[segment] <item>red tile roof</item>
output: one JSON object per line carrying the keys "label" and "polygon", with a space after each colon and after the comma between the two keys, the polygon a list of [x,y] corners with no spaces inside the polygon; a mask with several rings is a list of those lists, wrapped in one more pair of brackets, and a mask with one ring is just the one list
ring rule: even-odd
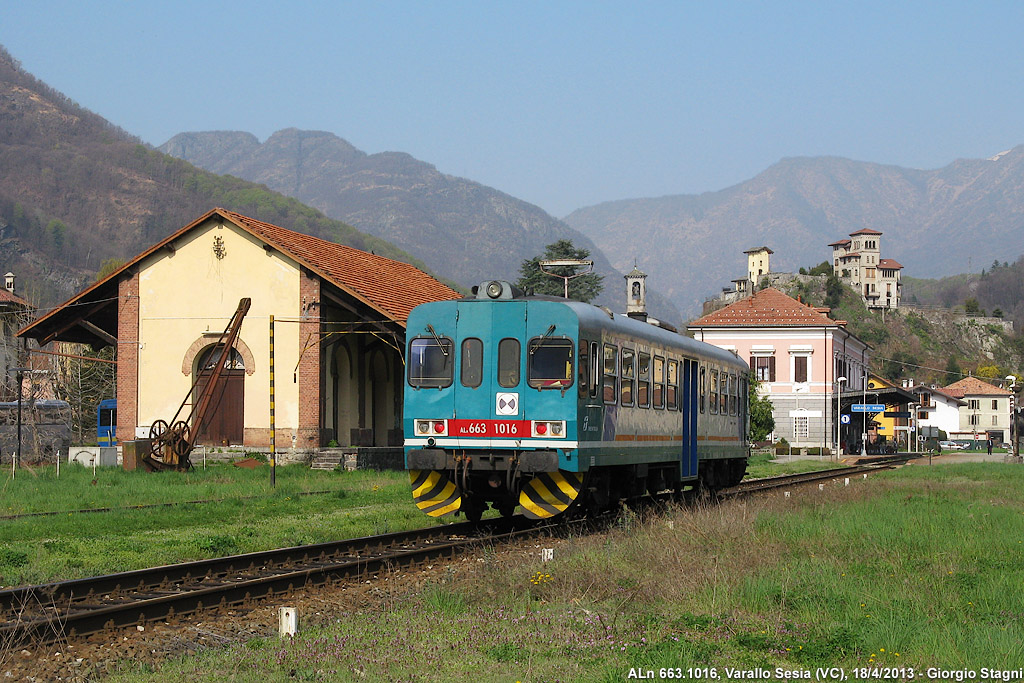
{"label": "red tile roof", "polygon": [[843,239],[829,244],[828,246],[841,246],[848,245],[851,243],[851,239]]}
{"label": "red tile roof", "polygon": [[291,256],[332,283],[395,320],[404,324],[412,308],[422,303],[458,298],[462,295],[414,266],[343,245],[330,242],[247,217],[231,211],[216,209],[218,213],[240,227],[270,243],[283,252]]}
{"label": "red tile roof", "polygon": [[804,304],[773,288],[769,288],[758,291],[751,296],[702,317],[690,324],[689,328],[702,327],[779,327],[807,326],[824,327],[844,326],[846,321],[837,321],[830,318],[819,309]]}
{"label": "red tile roof", "polygon": [[863,228],[855,232],[851,233],[850,232],[850,236],[863,235],[882,235],[883,233],[879,231],[867,228]]}
{"label": "red tile roof", "polygon": [[[48,336],[54,339],[65,339],[67,330],[74,328],[63,323],[77,304],[102,302],[104,298],[117,297],[117,278],[125,271],[162,249],[214,216],[218,215],[291,257],[324,279],[403,326],[412,308],[421,303],[458,298],[463,296],[414,266],[262,222],[228,210],[215,208],[135,257],[116,271],[77,294],[67,301],[20,330],[17,335],[40,339]],[[92,343],[93,337],[75,338],[66,340]]]}
{"label": "red tile roof", "polygon": [[6,288],[0,287],[0,305],[5,304],[15,304],[26,307],[32,307],[29,303]]}
{"label": "red tile roof", "polygon": [[903,269],[903,265],[892,259],[880,259],[878,263],[878,267],[882,268],[893,269]]}
{"label": "red tile roof", "polygon": [[1009,390],[998,387],[978,379],[977,377],[969,376],[954,383],[942,388],[942,391],[951,396],[958,398],[962,398],[969,395],[991,395],[1008,396],[1013,393]]}

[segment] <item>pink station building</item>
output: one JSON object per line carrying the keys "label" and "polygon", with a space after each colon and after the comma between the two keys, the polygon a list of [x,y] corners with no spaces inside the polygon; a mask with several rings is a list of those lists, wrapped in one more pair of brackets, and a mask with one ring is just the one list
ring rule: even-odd
{"label": "pink station building", "polygon": [[[784,438],[794,447],[835,447],[837,438],[848,447],[860,438],[859,415],[850,415],[837,431],[841,412],[850,413],[850,404],[861,402],[870,360],[870,346],[847,330],[845,321],[829,318],[829,309],[809,306],[773,288],[765,288],[744,299],[701,317],[688,326],[694,338],[733,352],[746,361],[761,382],[760,391],[772,401],[775,421],[774,438]],[[869,390],[865,399],[884,401]]]}

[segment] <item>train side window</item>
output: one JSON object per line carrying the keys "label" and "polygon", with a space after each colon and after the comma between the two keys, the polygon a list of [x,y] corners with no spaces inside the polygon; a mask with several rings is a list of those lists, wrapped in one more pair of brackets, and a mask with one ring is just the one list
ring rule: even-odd
{"label": "train side window", "polygon": [[483,342],[477,338],[467,338],[462,342],[460,379],[463,386],[477,388],[482,384],[483,366]]}
{"label": "train side window", "polygon": [[453,356],[454,346],[452,340],[446,337],[431,336],[431,337],[414,338],[410,343],[408,366],[408,381],[410,386],[417,387],[442,388],[450,386],[453,381]]}
{"label": "train side window", "polygon": [[514,338],[506,338],[499,341],[498,354],[498,382],[501,387],[510,388],[518,386],[520,379],[520,342]]}
{"label": "train side window", "polygon": [[719,374],[717,370],[711,370],[710,374],[709,397],[709,412],[712,414],[718,414],[719,401],[718,397],[719,393]]}
{"label": "train side window", "polygon": [[539,389],[551,389],[564,390],[571,386],[573,379],[573,344],[571,340],[563,338],[539,337],[530,340],[528,344],[528,386]]}
{"label": "train side window", "polygon": [[706,382],[706,368],[702,366],[699,372],[699,408],[701,414],[705,412]]}
{"label": "train side window", "polygon": [[579,343],[578,380],[578,394],[582,399],[588,395],[589,387],[589,372],[590,368],[589,361],[589,341],[581,339]]}
{"label": "train side window", "polygon": [[720,380],[720,412],[723,416],[728,414],[728,393],[731,389],[728,384],[728,376],[725,371],[722,370]]}
{"label": "train side window", "polygon": [[603,399],[604,403],[614,404],[617,400],[617,391],[618,369],[617,365],[618,355],[618,347],[610,344],[605,344],[603,358]]}
{"label": "train side window", "polygon": [[590,397],[595,399],[598,395],[598,391],[601,384],[601,368],[600,364],[601,360],[599,350],[599,344],[596,342],[591,342],[591,372],[590,374],[592,379],[590,389]]}
{"label": "train side window", "polygon": [[737,403],[736,399],[737,381],[735,374],[729,374],[729,381],[728,404],[728,411],[730,416],[736,416],[736,411]]}
{"label": "train side window", "polygon": [[731,377],[731,382],[733,390],[731,393],[731,399],[730,414],[734,416],[739,414],[738,413],[740,390],[740,383],[737,375],[733,374]]}
{"label": "train side window", "polygon": [[638,354],[637,380],[637,403],[639,407],[650,407],[650,388],[651,354],[642,352]]}
{"label": "train side window", "polygon": [[679,395],[678,391],[679,383],[679,361],[675,360],[669,360],[667,367],[667,408],[674,411],[679,409]]}
{"label": "train side window", "polygon": [[660,409],[664,408],[665,388],[665,362],[663,358],[655,356],[653,362],[653,373],[652,377],[653,385],[653,408]]}
{"label": "train side window", "polygon": [[634,404],[635,358],[634,350],[623,347],[620,368],[620,403],[624,406],[630,406]]}

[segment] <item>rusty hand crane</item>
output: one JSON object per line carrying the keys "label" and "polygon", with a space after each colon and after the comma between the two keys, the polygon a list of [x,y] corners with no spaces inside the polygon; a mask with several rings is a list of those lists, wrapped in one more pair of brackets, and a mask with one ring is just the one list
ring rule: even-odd
{"label": "rusty hand crane", "polygon": [[151,451],[143,461],[150,470],[174,469],[187,471],[191,466],[190,455],[201,427],[205,421],[226,363],[239,333],[242,322],[251,305],[251,298],[242,298],[228,325],[217,341],[215,348],[220,350],[216,363],[205,385],[196,400],[190,413],[182,417],[182,413],[192,397],[198,382],[198,373],[192,386],[172,419],[168,422],[161,419],[154,422],[150,429]]}

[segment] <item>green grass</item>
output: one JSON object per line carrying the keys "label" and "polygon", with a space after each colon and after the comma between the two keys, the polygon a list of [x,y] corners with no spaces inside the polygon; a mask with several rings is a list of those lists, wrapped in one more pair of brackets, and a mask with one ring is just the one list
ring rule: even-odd
{"label": "green grass", "polygon": [[784,455],[780,456],[767,453],[756,453],[749,458],[745,479],[761,478],[789,474],[796,474],[813,471],[842,467],[843,464],[830,459],[827,455],[820,458],[816,456],[796,458],[790,458]]}
{"label": "green grass", "polygon": [[[127,472],[113,468],[99,470],[94,484],[91,471],[81,467],[62,468],[59,480],[53,470],[21,471],[13,482],[9,476],[0,484],[2,514],[112,507],[112,512],[75,513],[7,520],[0,523],[0,585],[9,586],[81,577],[203,558],[363,536],[428,526],[433,522],[412,504],[408,476],[405,472],[322,472],[300,465],[277,467],[277,488],[270,488],[268,466],[250,470],[226,465],[217,465],[184,473]],[[138,509],[131,506],[170,502],[175,506]],[[183,501],[213,498],[213,502],[190,504]],[[304,491],[330,491],[316,495],[298,495]]]}
{"label": "green grass", "polygon": [[445,576],[415,590],[381,582],[378,602],[307,627],[293,641],[259,640],[199,653],[150,673],[129,662],[115,680],[347,680],[626,681],[631,667],[713,667],[722,678],[725,666],[806,669],[817,667],[914,667],[919,674],[928,666],[1015,669],[1024,658],[1024,467],[993,463],[907,467],[791,498],[767,496],[698,509],[677,509],[647,520],[628,514],[611,533],[557,540],[554,562],[541,563],[538,552],[482,553],[476,562],[453,563]]}

